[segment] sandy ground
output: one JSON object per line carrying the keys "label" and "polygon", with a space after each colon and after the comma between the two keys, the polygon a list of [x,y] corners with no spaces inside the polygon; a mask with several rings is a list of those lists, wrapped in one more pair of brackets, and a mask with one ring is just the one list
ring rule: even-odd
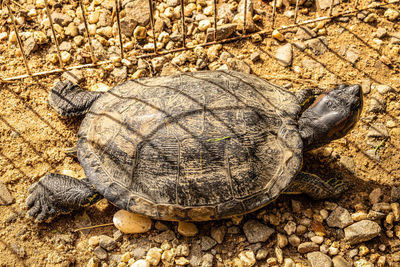
{"label": "sandy ground", "polygon": [[[378,46],[373,40],[373,33],[380,27],[388,28],[389,34],[400,31],[400,24],[389,21],[383,17],[384,10],[375,10],[379,20],[374,23],[367,23],[351,18],[349,22],[330,22],[325,25],[328,51],[322,55],[316,55],[307,49],[303,53],[295,48],[292,67],[281,67],[272,56],[280,45],[276,40],[266,39],[259,44],[246,40],[224,45],[223,51],[227,51],[240,58],[250,65],[253,73],[281,85],[292,84],[293,91],[310,86],[318,86],[328,88],[337,83],[344,82],[349,84],[371,82],[373,89],[364,98],[364,110],[360,121],[352,132],[344,138],[306,155],[305,168],[326,178],[334,175],[344,179],[353,185],[349,191],[338,203],[345,207],[351,208],[357,203],[362,203],[373,188],[382,187],[386,199],[391,186],[400,184],[400,120],[400,107],[398,93],[400,89],[399,54],[391,53],[395,46],[390,44],[390,36],[382,38],[382,45]],[[10,206],[0,206],[0,266],[39,266],[66,265],[70,262],[78,266],[85,265],[93,255],[87,248],[88,238],[93,235],[105,234],[112,235],[112,227],[95,229],[88,233],[72,231],[88,222],[92,225],[111,222],[113,214],[117,209],[103,201],[84,210],[60,217],[49,224],[38,224],[26,217],[25,201],[28,187],[46,173],[68,171],[78,177],[83,177],[83,172],[76,159],[65,154],[65,149],[73,146],[77,140],[76,134],[82,118],[65,119],[58,116],[47,104],[47,95],[54,82],[61,75],[47,75],[33,79],[29,78],[12,83],[4,83],[0,85],[0,179],[5,184],[16,201]],[[15,56],[17,48],[8,47],[7,42],[0,42],[0,73],[4,78],[24,73],[24,67],[20,57]],[[377,84],[391,85],[395,91],[382,96],[388,104],[384,113],[372,113],[367,111],[370,103],[377,93],[373,87]],[[387,125],[388,121],[393,121],[388,128],[389,138],[374,144],[369,143],[366,135],[371,126],[376,123]],[[33,71],[50,69],[55,67],[44,60],[46,45],[29,57],[29,63]],[[349,62],[343,52],[350,47],[359,51],[359,60],[354,64]],[[306,59],[313,59],[321,63],[323,67],[304,68],[302,62]],[[255,51],[260,51],[261,61],[254,63],[249,60],[249,55]],[[92,75],[90,79],[104,82],[110,85],[115,84],[111,77],[102,78]],[[365,151],[375,149],[380,158],[378,161],[370,157]],[[281,9],[277,24],[287,23],[288,19],[283,17]],[[267,3],[256,3],[269,12],[270,8]],[[214,223],[201,223],[198,228],[207,228]],[[388,63],[381,59],[384,54],[392,60]],[[288,202],[287,197],[281,198],[276,202]],[[307,198],[296,197],[307,203],[311,201]],[[310,15],[301,15],[300,19],[307,19]],[[231,239],[230,244],[241,241]],[[289,31],[288,37],[295,35]],[[296,66],[300,66],[300,71],[296,71]]]}

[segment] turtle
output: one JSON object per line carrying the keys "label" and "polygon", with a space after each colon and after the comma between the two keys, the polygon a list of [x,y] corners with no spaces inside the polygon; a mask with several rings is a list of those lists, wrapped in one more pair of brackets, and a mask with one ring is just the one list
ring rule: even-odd
{"label": "turtle", "polygon": [[324,180],[313,174],[302,172],[303,153],[342,137],[354,127],[362,110],[362,93],[360,85],[341,84],[328,91],[314,88],[300,90],[294,93],[255,75],[228,70],[185,73],[168,76],[141,78],[124,82],[105,92],[88,91],[69,81],[56,82],[49,95],[48,102],[61,116],[74,116],[85,115],[80,126],[76,148],[78,159],[85,172],[86,178],[79,179],[56,173],[50,173],[43,176],[29,188],[27,202],[28,214],[38,221],[46,221],[56,216],[94,203],[103,197],[119,208],[155,219],[174,221],[197,221],[218,220],[248,213],[263,207],[274,200],[282,193],[291,194],[304,193],[315,199],[321,199],[340,196],[346,189],[345,184],[338,179]]}

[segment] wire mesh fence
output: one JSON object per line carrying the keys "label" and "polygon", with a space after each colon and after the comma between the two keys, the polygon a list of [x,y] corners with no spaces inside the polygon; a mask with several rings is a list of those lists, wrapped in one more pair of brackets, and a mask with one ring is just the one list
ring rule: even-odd
{"label": "wire mesh fence", "polygon": [[[376,3],[363,7],[359,6],[358,0],[351,4],[349,8],[343,11],[334,12],[335,6],[335,0],[330,0],[330,5],[324,12],[325,16],[321,16],[316,18],[305,20],[298,20],[300,1],[296,0],[292,24],[280,25],[276,25],[277,4],[277,0],[273,0],[272,5],[272,12],[270,24],[255,32],[249,33],[246,30],[248,21],[247,8],[243,9],[243,17],[241,23],[238,27],[242,31],[237,31],[238,35],[227,38],[219,38],[218,34],[217,11],[217,0],[213,0],[213,37],[210,41],[207,37],[204,42],[194,45],[189,45],[187,41],[187,28],[185,20],[185,7],[184,0],[180,0],[181,47],[170,49],[159,49],[157,44],[155,26],[154,12],[155,0],[148,0],[148,4],[150,19],[151,35],[153,36],[150,51],[141,49],[133,53],[135,58],[142,58],[158,56],[193,49],[198,46],[208,46],[216,44],[222,44],[250,38],[256,34],[262,35],[266,38],[272,38],[281,31],[323,21],[329,21],[339,17],[354,16],[364,10],[381,8],[391,4],[398,4],[400,0],[392,0],[387,3]],[[52,35],[51,39],[56,48],[58,64],[59,68],[48,70],[33,72],[29,64],[29,59],[24,51],[23,44],[14,14],[19,5],[12,0],[4,0],[2,3],[2,8],[7,9],[11,23],[11,28],[15,33],[19,50],[21,55],[21,59],[24,63],[26,73],[21,75],[6,77],[0,74],[0,82],[8,82],[25,78],[63,72],[69,70],[99,66],[104,64],[111,63],[111,59],[100,60],[96,57],[92,42],[94,36],[90,33],[88,20],[86,12],[86,8],[82,0],[78,1],[84,25],[86,41],[89,47],[90,53],[90,63],[71,66],[66,66],[63,61],[52,15],[48,1],[44,0],[44,5],[46,14],[49,21]],[[117,25],[117,37],[119,44],[119,60],[123,59],[127,57],[124,48],[123,34],[121,32],[121,4],[119,0],[115,0],[113,8]],[[244,0],[244,7],[247,7],[249,0]],[[11,6],[14,2],[14,8]]]}

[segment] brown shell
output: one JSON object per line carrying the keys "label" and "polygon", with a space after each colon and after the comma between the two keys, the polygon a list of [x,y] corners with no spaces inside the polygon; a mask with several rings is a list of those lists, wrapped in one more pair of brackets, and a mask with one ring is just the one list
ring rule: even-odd
{"label": "brown shell", "polygon": [[297,129],[297,118],[300,108],[293,94],[256,76],[230,71],[207,71],[166,77],[149,78],[129,81],[115,87],[96,100],[83,122],[79,133],[78,156],[87,176],[99,192],[120,208],[160,219],[171,220],[190,220],[197,221],[223,218],[252,211],[265,205],[278,196],[296,174],[301,166],[302,156],[302,141]]}

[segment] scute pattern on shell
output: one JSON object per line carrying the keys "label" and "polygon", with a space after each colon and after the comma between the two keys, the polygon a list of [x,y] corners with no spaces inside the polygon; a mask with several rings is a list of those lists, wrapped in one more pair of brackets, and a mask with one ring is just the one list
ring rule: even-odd
{"label": "scute pattern on shell", "polygon": [[263,206],[278,196],[300,169],[302,158],[302,141],[297,129],[297,118],[300,108],[293,94],[256,76],[230,71],[208,71],[172,76],[140,79],[126,82],[115,87],[97,100],[82,123],[78,143],[78,156],[87,176],[99,192],[120,208],[160,219],[197,221],[223,218],[251,211]]}

